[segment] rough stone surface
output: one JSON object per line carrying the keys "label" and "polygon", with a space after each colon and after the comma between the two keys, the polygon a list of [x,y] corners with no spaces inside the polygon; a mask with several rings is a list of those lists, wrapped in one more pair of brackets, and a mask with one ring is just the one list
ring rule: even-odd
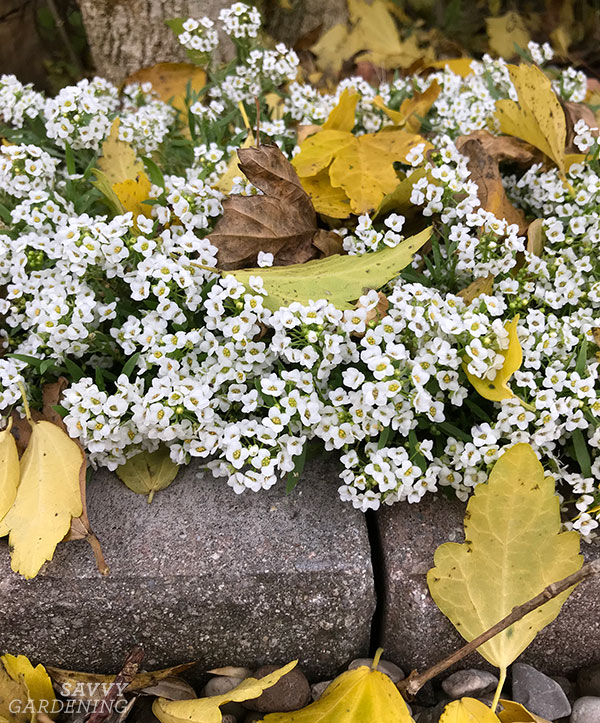
{"label": "rough stone surface", "polygon": [[[305,675],[299,668],[295,667],[266,690],[257,698],[251,699],[243,702],[244,707],[253,711],[260,711],[264,713],[295,711],[308,705],[312,699],[310,685]],[[260,679],[276,671],[279,666],[271,665],[266,665],[261,667],[253,673],[253,677]]]}
{"label": "rough stone surface", "polygon": [[[429,667],[460,647],[464,642],[452,625],[439,610],[428,592],[425,573],[433,566],[433,554],[439,544],[449,541],[463,542],[464,538],[462,523],[466,504],[439,496],[427,496],[417,504],[399,504],[380,510],[377,514],[381,540],[384,571],[383,617],[380,644],[384,647],[386,656],[407,670]],[[519,660],[531,664],[549,674],[569,675],[584,666],[600,662],[600,652],[597,642],[600,638],[600,598],[597,579],[589,578],[578,586],[566,602],[559,617],[540,633]],[[459,662],[459,667],[486,667],[493,671],[477,653]],[[600,556],[600,545],[593,543],[582,545],[582,551],[587,561]]]}
{"label": "rough stone surface", "polygon": [[593,696],[596,697],[600,696],[600,665],[589,666],[578,671],[577,680],[577,690],[579,695],[583,697]]}
{"label": "rough stone surface", "polygon": [[464,697],[477,697],[495,689],[498,683],[498,678],[490,672],[477,669],[464,669],[455,672],[446,678],[442,683],[442,687],[445,693],[452,699],[458,699]]}
{"label": "rough stone surface", "polygon": [[565,693],[558,683],[548,676],[540,672],[530,665],[522,663],[515,663],[512,667],[512,699],[524,705],[528,711],[549,720],[553,720],[567,716],[571,713],[571,705]]}
{"label": "rough stone surface", "polygon": [[338,500],[336,466],[324,461],[308,466],[300,485],[287,497],[282,483],[267,491],[237,495],[221,480],[216,480],[192,466],[183,469],[174,484],[148,505],[146,498],[129,491],[112,473],[98,473],[88,487],[89,518],[102,543],[111,572],[105,579],[98,575],[90,548],[85,541],[63,543],[38,577],[28,582],[11,572],[6,541],[0,539],[0,649],[59,667],[110,673],[119,669],[129,649],[137,642],[146,648],[145,666],[150,669],[197,659],[196,676],[210,668],[230,664],[254,668],[263,663],[283,664],[297,657],[310,677],[334,677],[352,658],[368,653],[374,594],[370,553],[364,516]]}
{"label": "rough stone surface", "polygon": [[570,723],[598,723],[600,720],[600,697],[587,696],[578,699],[574,704],[570,719]]}
{"label": "rough stone surface", "polygon": [[318,700],[329,685],[331,684],[332,680],[325,680],[311,685],[311,696],[313,701]]}

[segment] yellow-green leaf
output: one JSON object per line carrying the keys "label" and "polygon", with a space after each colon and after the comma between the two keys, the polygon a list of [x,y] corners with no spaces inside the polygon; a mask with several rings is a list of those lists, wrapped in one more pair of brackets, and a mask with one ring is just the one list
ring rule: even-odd
{"label": "yellow-green leaf", "polygon": [[21,479],[14,504],[2,522],[10,532],[9,542],[12,552],[12,569],[27,578],[34,577],[46,561],[52,559],[56,546],[69,531],[72,519],[82,515],[82,504],[79,477],[84,458],[80,447],[57,426],[47,421],[35,422],[29,419],[32,429],[29,444],[20,461],[20,473]]}
{"label": "yellow-green leaf", "polygon": [[152,710],[161,723],[221,723],[223,717],[218,707],[229,702],[241,702],[259,697],[263,691],[277,683],[281,678],[296,666],[297,659],[261,679],[249,678],[245,679],[237,686],[225,694],[204,698],[175,701],[169,701],[163,698],[159,698],[154,702]]}
{"label": "yellow-green leaf", "polygon": [[502,699],[500,701],[503,709],[497,714],[501,723],[550,723],[549,721],[529,712],[522,704]]}
{"label": "yellow-green leaf", "polygon": [[[444,543],[436,550],[434,559],[435,567],[428,572],[428,584],[434,601],[466,640],[470,641],[493,626],[518,606],[538,595],[546,586],[576,572],[584,562],[579,552],[579,536],[575,531],[561,532],[560,501],[555,492],[554,480],[544,475],[544,470],[532,448],[526,444],[517,444],[506,451],[496,463],[486,484],[478,485],[469,501],[464,523],[465,543]],[[540,630],[554,620],[572,589],[542,605],[478,648],[483,657],[503,671],[523,652]]]}
{"label": "yellow-green leaf", "polygon": [[12,506],[16,496],[20,475],[18,454],[15,439],[11,433],[12,419],[9,419],[8,425],[4,430],[0,431],[0,535],[7,534],[8,530],[3,531],[2,521]]}
{"label": "yellow-green leaf", "polygon": [[413,188],[416,182],[427,175],[427,171],[423,168],[417,168],[411,175],[401,179],[395,189],[386,195],[382,200],[373,217],[378,217],[392,212],[396,212],[406,214],[413,207],[410,201]]}
{"label": "yellow-green leaf", "polygon": [[479,700],[469,697],[453,701],[446,706],[440,718],[439,723],[498,723],[498,718],[490,708]]}
{"label": "yellow-green leaf", "polygon": [[358,100],[358,94],[346,88],[341,95],[337,105],[330,113],[322,128],[325,130],[335,130],[351,132],[355,123],[355,117],[356,107]]}
{"label": "yellow-green leaf", "polygon": [[102,155],[98,160],[98,168],[105,177],[99,176],[100,182],[95,185],[114,203],[113,197],[105,190],[104,185],[108,185],[124,210],[132,212],[135,219],[140,214],[151,217],[151,207],[142,202],[148,199],[151,183],[146,173],[142,162],[138,159],[134,150],[130,144],[118,139],[120,121],[118,118],[113,122],[109,136],[102,146]]}
{"label": "yellow-green leaf", "polygon": [[503,365],[497,372],[493,380],[479,378],[469,372],[466,368],[467,364],[463,365],[467,376],[472,385],[481,396],[492,401],[499,401],[516,396],[508,386],[508,382],[515,371],[519,369],[522,363],[522,350],[517,333],[517,327],[519,319],[518,314],[514,319],[506,324],[505,328],[509,336],[508,348],[500,353],[504,358]]}
{"label": "yellow-green leaf", "polygon": [[397,688],[389,677],[375,668],[361,666],[355,669],[346,671],[339,676],[328,686],[319,699],[303,709],[291,712],[269,714],[263,719],[265,723],[365,723],[369,722],[386,723],[412,723],[413,720],[403,699]]}
{"label": "yellow-green leaf", "polygon": [[518,103],[507,99],[496,101],[496,114],[502,133],[523,139],[540,150],[552,160],[564,176],[566,169],[565,151],[566,135],[566,121],[564,112],[557,97],[552,88],[550,79],[537,66],[522,64],[518,66],[511,65],[507,66],[518,96]]}
{"label": "yellow-green leaf", "polygon": [[312,300],[325,299],[340,309],[351,309],[356,301],[366,289],[377,289],[394,278],[411,262],[414,255],[426,242],[431,236],[431,226],[415,236],[406,239],[397,246],[372,253],[355,256],[347,256],[335,255],[301,264],[266,268],[243,269],[224,272],[232,275],[248,287],[251,276],[261,276],[268,295],[264,300],[265,307],[274,310],[296,301],[306,305]]}
{"label": "yellow-green leaf", "polygon": [[0,660],[0,722],[13,723],[30,723],[33,717],[29,708],[29,696],[27,687],[22,679],[13,679],[9,674]]}
{"label": "yellow-green leaf", "polygon": [[129,489],[138,494],[148,495],[148,503],[152,502],[155,492],[166,489],[174,480],[179,470],[179,466],[172,461],[169,454],[169,449],[165,446],[161,446],[158,450],[151,452],[143,451],[127,460],[125,464],[121,465],[117,468],[116,473]]}
{"label": "yellow-green leaf", "polygon": [[44,712],[51,718],[56,718],[57,712],[53,712],[53,705],[55,698],[52,683],[44,667],[40,663],[34,668],[26,656],[22,655],[16,656],[6,654],[2,656],[1,661],[6,671],[14,681],[23,683],[27,690],[29,699],[34,710]]}

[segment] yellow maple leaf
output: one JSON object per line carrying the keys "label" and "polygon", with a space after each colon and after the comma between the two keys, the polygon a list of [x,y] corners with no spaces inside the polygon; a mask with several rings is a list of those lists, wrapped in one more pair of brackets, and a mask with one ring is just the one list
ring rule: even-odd
{"label": "yellow maple leaf", "polygon": [[566,134],[566,121],[564,112],[558,99],[552,88],[550,79],[536,66],[525,64],[507,66],[518,96],[518,102],[506,99],[496,101],[496,114],[502,133],[523,139],[540,150],[554,162],[563,176],[571,163],[582,157],[578,154],[570,154],[576,156],[568,158],[565,152]]}
{"label": "yellow maple leaf", "polygon": [[337,104],[331,112],[322,127],[325,130],[335,130],[347,132],[351,132],[355,124],[355,119],[356,107],[359,97],[356,92],[351,92],[347,87],[342,93]]}
{"label": "yellow maple leaf", "polygon": [[[508,615],[513,608],[526,602],[542,592],[549,585],[577,571],[584,561],[579,551],[579,536],[575,531],[561,532],[560,500],[556,494],[554,480],[547,476],[532,447],[527,444],[516,444],[505,452],[495,464],[486,484],[477,485],[469,501],[464,521],[465,543],[443,543],[434,554],[435,567],[429,571],[427,578],[431,595],[438,606],[467,641],[471,641]],[[495,697],[497,701],[509,665],[523,652],[540,630],[554,620],[573,587],[533,611],[479,647],[478,652],[492,664],[500,668],[500,682]]]}
{"label": "yellow maple leaf", "polygon": [[135,82],[140,83],[150,82],[153,89],[163,102],[168,103],[181,112],[186,112],[186,98],[188,86],[195,92],[200,91],[206,83],[206,72],[199,67],[190,63],[181,63],[163,62],[139,70],[130,76],[124,81],[124,85]]}
{"label": "yellow maple leaf", "polygon": [[229,702],[241,702],[259,697],[263,691],[277,683],[282,677],[295,667],[298,661],[297,660],[290,663],[260,679],[250,677],[245,679],[236,687],[224,694],[202,698],[170,701],[163,698],[157,698],[151,710],[161,723],[221,723],[223,717],[218,707]]}
{"label": "yellow maple leaf", "polygon": [[27,690],[31,709],[42,712],[46,709],[48,717],[55,719],[58,713],[53,711],[53,705],[55,698],[53,687],[49,676],[44,667],[39,663],[35,668],[26,656],[22,655],[14,656],[6,653],[0,659],[7,673],[14,681],[23,683]]}
{"label": "yellow maple leaf", "polygon": [[519,315],[506,324],[505,328],[509,336],[508,348],[500,352],[504,358],[503,365],[497,372],[493,380],[479,378],[467,370],[467,363],[463,367],[470,382],[481,396],[492,401],[501,401],[515,396],[509,387],[508,382],[513,373],[520,368],[522,361],[522,349],[518,339],[517,330]]}
{"label": "yellow maple leaf", "polygon": [[304,189],[310,196],[314,207],[319,213],[333,218],[341,219],[349,217],[352,212],[350,200],[342,188],[334,188],[331,184],[328,170],[325,169],[313,176],[302,178],[301,182]]}
{"label": "yellow maple leaf", "polygon": [[117,117],[113,122],[109,136],[102,146],[102,154],[97,163],[97,175],[100,180],[95,184],[115,205],[115,198],[118,202],[117,211],[124,212],[131,211],[135,220],[139,214],[151,217],[151,207],[143,202],[148,199],[151,187],[151,183],[145,171],[143,163],[138,159],[134,150],[130,144],[118,138],[120,121]]}
{"label": "yellow maple leaf", "polygon": [[372,103],[382,110],[397,126],[405,128],[407,131],[417,133],[421,127],[421,122],[420,117],[426,116],[441,91],[441,88],[435,79],[423,93],[416,93],[411,97],[404,100],[401,105],[398,111],[387,108],[383,100],[380,96],[376,96]]}
{"label": "yellow maple leaf", "polygon": [[499,719],[491,709],[481,701],[473,698],[466,697],[461,699],[453,701],[446,706],[439,720],[439,723],[499,723]]}
{"label": "yellow maple leaf", "polygon": [[466,57],[460,57],[435,61],[428,63],[427,67],[436,70],[445,70],[447,67],[451,72],[464,78],[468,77],[470,75],[474,73],[471,64],[474,58]]}
{"label": "yellow maple leaf", "polygon": [[503,15],[495,17],[490,17],[486,18],[486,23],[489,47],[495,53],[502,58],[507,59],[514,57],[517,53],[515,45],[525,49],[531,39],[531,37],[522,17],[519,13],[511,10]]}
{"label": "yellow maple leaf", "polygon": [[289,712],[268,714],[264,718],[264,723],[365,723],[369,721],[380,723],[412,723],[412,718],[404,701],[397,688],[388,676],[376,669],[381,652],[381,648],[377,653],[371,667],[363,666],[342,673],[327,687],[319,699],[301,710]]}

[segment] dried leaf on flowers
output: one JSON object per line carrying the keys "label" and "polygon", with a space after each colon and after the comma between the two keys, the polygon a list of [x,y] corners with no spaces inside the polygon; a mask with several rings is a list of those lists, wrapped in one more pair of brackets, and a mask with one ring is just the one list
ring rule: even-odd
{"label": "dried leaf on flowers", "polygon": [[527,240],[526,251],[539,257],[542,255],[544,245],[543,218],[537,218],[528,225],[527,232]]}
{"label": "dried leaf on flowers", "polygon": [[492,401],[501,401],[515,396],[508,384],[513,373],[519,369],[522,363],[522,349],[518,338],[517,331],[519,317],[518,315],[505,325],[505,329],[508,333],[508,348],[500,352],[504,358],[503,366],[497,371],[494,380],[482,379],[467,371],[467,361],[463,366],[470,382],[481,396]]}
{"label": "dried leaf on flowers", "polygon": [[456,294],[465,301],[465,303],[469,304],[476,298],[483,294],[490,295],[493,289],[494,276],[488,275],[489,276],[476,278],[473,282]]}
{"label": "dried leaf on flowers", "polygon": [[173,107],[182,112],[187,111],[185,101],[189,85],[192,91],[199,92],[206,83],[206,72],[199,67],[190,63],[183,63],[163,62],[140,70],[129,76],[124,82],[124,86],[133,83],[151,83],[153,90],[163,102],[170,103]]}
{"label": "dried leaf on flowers", "polygon": [[156,492],[166,489],[173,482],[179,471],[179,466],[171,460],[168,447],[163,445],[153,452],[143,451],[130,458],[116,469],[117,475],[129,489],[136,493],[148,496],[147,502],[151,503]]}
{"label": "dried leaf on flowers", "polygon": [[526,167],[533,163],[537,152],[534,147],[516,138],[509,136],[494,135],[485,130],[477,130],[465,136],[459,136],[455,142],[458,150],[460,150],[463,144],[469,140],[477,140],[483,145],[485,152],[491,156],[498,163],[507,162]]}
{"label": "dried leaf on flowers", "polygon": [[275,265],[302,263],[318,256],[320,251],[314,246],[313,241],[318,232],[316,213],[309,196],[303,188],[291,164],[276,146],[260,146],[256,148],[240,149],[238,153],[240,160],[240,169],[253,184],[263,191],[264,195],[248,196],[231,196],[223,202],[224,213],[209,238],[211,242],[218,250],[218,266],[224,269],[234,269],[256,263],[259,251],[273,253]]}
{"label": "dried leaf on flowers", "polygon": [[579,149],[575,146],[574,141],[575,134],[574,127],[578,120],[583,120],[590,129],[593,136],[598,136],[599,132],[598,127],[598,123],[593,111],[588,105],[567,101],[561,101],[566,120],[566,151],[571,154],[580,154]]}
{"label": "dried leaf on flowers", "polygon": [[323,130],[335,130],[344,131],[350,133],[355,125],[355,121],[356,107],[359,97],[358,93],[352,92],[347,87],[342,93],[338,102],[329,115],[322,127]]}
{"label": "dried leaf on flowers", "polygon": [[519,233],[524,234],[528,225],[523,212],[512,204],[506,195],[497,161],[485,151],[483,144],[478,139],[466,137],[464,141],[458,147],[461,153],[469,158],[467,165],[472,179],[478,186],[478,195],[482,208],[494,214],[497,218],[504,219],[510,224],[516,224],[519,228]]}
{"label": "dried leaf on flowers", "polygon": [[[9,417],[7,425],[0,433],[0,524],[13,505],[16,495],[20,477],[19,462],[19,458],[15,439],[11,432],[13,421]],[[0,535],[7,534],[7,530],[3,532],[0,525]]]}
{"label": "dried leaf on flowers", "polygon": [[320,214],[338,219],[348,218],[352,212],[350,200],[342,188],[334,188],[331,184],[328,169],[324,169],[315,175],[301,179],[304,190],[308,193],[315,208]]}
{"label": "dried leaf on flowers", "polygon": [[398,111],[387,108],[380,96],[376,96],[373,101],[374,105],[382,110],[397,126],[402,127],[409,132],[418,133],[421,127],[421,118],[425,117],[441,92],[441,88],[435,79],[426,90],[421,93],[417,92],[412,96],[403,100]]}
{"label": "dried leaf on flowers", "polygon": [[493,53],[506,60],[516,56],[518,52],[515,45],[522,49],[526,49],[531,37],[529,32],[521,15],[512,10],[503,15],[495,17],[486,17],[486,23],[489,47]]}
{"label": "dried leaf on flowers", "polygon": [[455,74],[465,78],[474,73],[473,72],[471,65],[473,58],[467,57],[461,57],[457,58],[452,58],[429,62],[426,67],[436,70],[444,70],[446,67]]}
{"label": "dried leaf on flowers", "polygon": [[351,309],[356,301],[366,289],[377,289],[398,275],[412,260],[414,255],[430,238],[432,229],[430,227],[414,236],[406,239],[396,247],[358,256],[333,256],[323,259],[314,260],[307,263],[283,267],[246,269],[228,272],[249,288],[251,277],[261,276],[267,295],[264,300],[264,306],[274,311],[295,301],[308,305],[310,300],[325,299],[339,309]]}
{"label": "dried leaf on flowers", "polygon": [[537,66],[522,64],[518,66],[511,65],[507,66],[518,96],[518,102],[506,99],[496,101],[496,114],[502,133],[522,139],[539,149],[554,162],[563,176],[571,163],[580,159],[579,153],[569,158],[565,152],[566,140],[566,117],[560,102],[552,88],[550,79]]}
{"label": "dried leaf on flowers", "polygon": [[107,198],[115,207],[116,212],[133,212],[134,221],[139,214],[151,217],[151,207],[143,202],[148,199],[151,183],[145,171],[143,163],[138,159],[134,150],[130,144],[118,138],[120,121],[118,117],[113,122],[109,136],[102,146],[102,154],[97,163],[97,167],[94,171],[98,179],[94,184]]}
{"label": "dried leaf on flowers", "polygon": [[[528,601],[543,591],[546,586],[576,572],[582,565],[579,535],[576,531],[561,532],[560,500],[556,494],[554,477],[545,475],[544,469],[531,445],[520,443],[508,449],[495,464],[486,484],[477,485],[468,503],[464,524],[465,543],[444,543],[435,551],[434,566],[427,575],[430,592],[437,605],[467,641],[471,641],[508,615],[515,607]],[[479,647],[478,651],[487,661],[504,671],[523,652],[540,630],[554,620],[573,587],[533,611]]]}

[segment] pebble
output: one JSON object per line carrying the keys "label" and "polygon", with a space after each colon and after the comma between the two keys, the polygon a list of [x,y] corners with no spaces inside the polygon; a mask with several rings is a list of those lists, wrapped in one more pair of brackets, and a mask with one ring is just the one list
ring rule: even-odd
{"label": "pebble", "polygon": [[600,720],[600,697],[585,696],[576,700],[574,704],[570,719],[570,723],[598,723]]}
{"label": "pebble", "polygon": [[237,718],[234,716],[230,714],[223,714],[222,717],[222,723],[237,723]]}
{"label": "pebble", "polygon": [[561,686],[551,678],[538,671],[530,665],[522,663],[515,663],[512,667],[512,699],[522,704],[532,713],[548,720],[555,720],[567,716],[571,713],[571,705]]}
{"label": "pebble", "polygon": [[445,693],[452,699],[458,699],[462,697],[477,697],[495,689],[498,684],[498,678],[490,672],[477,669],[463,669],[452,674],[442,682],[442,687]]}
{"label": "pebble", "polygon": [[[243,702],[244,707],[249,710],[258,711],[265,713],[294,711],[304,707],[312,701],[310,686],[306,677],[300,669],[296,667],[286,674],[274,685],[263,692],[260,697]],[[271,665],[264,665],[254,672],[253,677],[261,678],[277,670],[279,666]]]}
{"label": "pebble", "polygon": [[434,707],[424,708],[415,714],[414,719],[415,723],[439,723],[439,719],[443,712],[445,707],[449,701],[445,700],[440,702]]}
{"label": "pebble", "polygon": [[[405,678],[405,674],[400,667],[390,661],[380,659],[377,669],[384,674],[388,675],[394,684],[396,684]],[[372,658],[360,658],[352,661],[348,666],[348,671],[363,666],[371,667],[373,660]]]}
{"label": "pebble", "polygon": [[325,680],[311,685],[311,692],[312,700],[315,701],[319,699],[325,690],[329,685],[333,681],[329,680]]}
{"label": "pebble", "polygon": [[594,696],[600,696],[600,665],[595,665],[590,667],[584,668],[579,671],[577,677],[577,682],[578,694],[585,697]]}
{"label": "pebble", "polygon": [[237,678],[226,676],[217,676],[208,680],[201,693],[202,697],[207,697],[226,694],[242,682],[243,678]]}

